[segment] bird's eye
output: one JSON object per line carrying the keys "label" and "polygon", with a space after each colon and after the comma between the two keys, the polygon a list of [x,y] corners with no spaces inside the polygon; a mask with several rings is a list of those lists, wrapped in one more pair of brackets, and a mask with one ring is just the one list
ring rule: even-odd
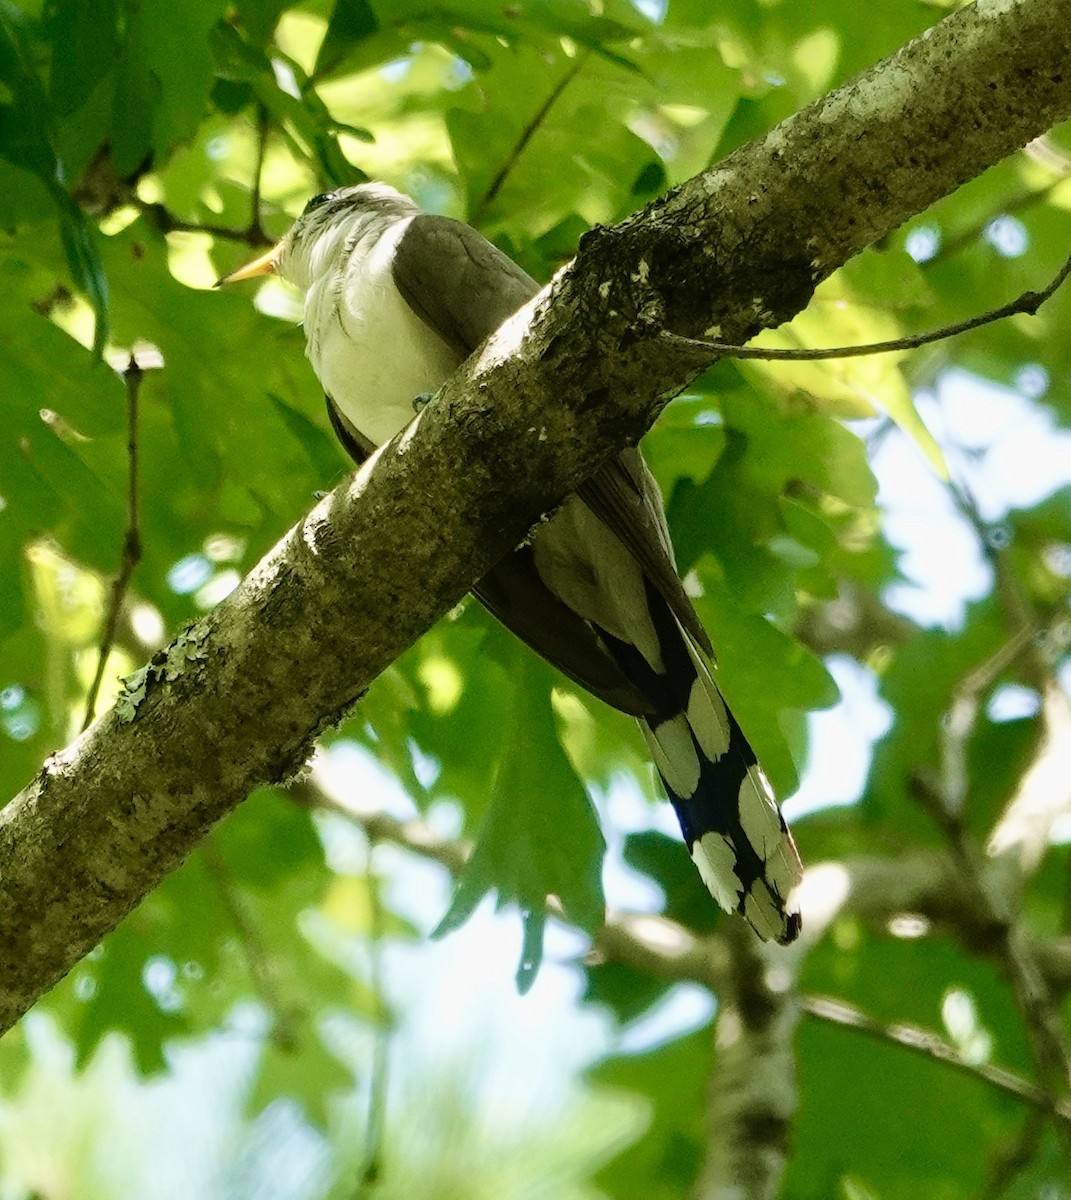
{"label": "bird's eye", "polygon": [[302,212],[302,217],[313,211],[322,205],[337,198],[337,193],[333,192],[327,192],[315,196],[308,201]]}

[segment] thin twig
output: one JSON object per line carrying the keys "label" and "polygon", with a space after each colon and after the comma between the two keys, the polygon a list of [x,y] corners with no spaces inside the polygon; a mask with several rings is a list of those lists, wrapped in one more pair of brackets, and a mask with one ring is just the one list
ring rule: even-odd
{"label": "thin twig", "polygon": [[251,211],[250,222],[246,232],[252,244],[262,244],[271,241],[262,226],[260,217],[262,176],[270,127],[269,111],[262,103],[257,110],[257,145],[251,192]]}
{"label": "thin twig", "polygon": [[770,361],[812,361],[851,358],[914,349],[943,340],[1018,314],[1036,315],[1038,310],[1059,288],[1071,273],[1071,254],[1048,286],[1040,291],[1027,291],[1011,302],[971,318],[928,332],[880,342],[845,347],[781,349],[738,345],[714,340],[690,338],[663,329],[661,336],[678,344],[711,351],[715,356],[736,359]]}
{"label": "thin twig", "polygon": [[586,61],[588,54],[583,51],[571,64],[552,88],[542,104],[522,131],[505,163],[501,167],[475,207],[472,218],[475,223],[480,218],[496,197],[525,149],[567,86],[577,75]]}
{"label": "thin twig", "polygon": [[365,874],[370,906],[369,952],[370,983],[375,1024],[366,1127],[365,1160],[358,1183],[357,1196],[361,1196],[381,1179],[383,1163],[383,1148],[389,1080],[389,1016],[384,999],[384,976],[382,952],[382,941],[384,933],[384,913],[379,893],[380,881],[373,868],[376,841],[370,837]]}
{"label": "thin twig", "polygon": [[297,1014],[293,1007],[286,1004],[280,993],[271,956],[249,916],[231,878],[230,871],[210,836],[201,846],[202,859],[238,936],[255,989],[274,1019],[271,1035],[273,1042],[286,1051],[296,1050],[299,1042],[296,1025]]}
{"label": "thin twig", "polygon": [[[970,735],[976,724],[983,696],[1007,669],[1023,654],[1034,635],[1034,628],[1025,624],[990,656],[965,676],[954,689],[940,732],[942,778],[939,809],[958,817],[965,804],[969,786],[969,773],[967,749]],[[950,832],[955,836],[962,836],[962,830],[958,826]]]}
{"label": "thin twig", "polygon": [[[1039,968],[1031,946],[1001,898],[994,894],[979,849],[963,823],[963,810],[937,786],[920,774],[911,780],[912,793],[930,813],[945,835],[971,890],[987,931],[987,940],[1011,987],[1023,1022],[1037,1078],[1047,1083],[1055,1095],[1067,1094],[1069,1086],[1069,1052],[1055,1001]],[[1060,1121],[1056,1127],[1066,1157],[1071,1163],[1071,1124]],[[957,730],[958,739],[965,744],[974,726]],[[943,756],[949,753],[947,737],[943,745]]]}
{"label": "thin twig", "polygon": [[819,1020],[857,1031],[873,1039],[893,1043],[920,1055],[940,1062],[1013,1096],[1071,1128],[1071,1105],[1021,1076],[1003,1067],[969,1062],[950,1044],[935,1034],[912,1024],[880,1022],[854,1006],[829,997],[803,996],[799,1002],[803,1012]]}
{"label": "thin twig", "polygon": [[163,233],[182,232],[205,234],[221,240],[236,242],[253,247],[268,246],[274,242],[256,221],[251,226],[244,229],[236,229],[219,225],[189,222],[175,216],[160,203],[136,202],[141,213],[152,220]]}
{"label": "thin twig", "polygon": [[127,523],[123,538],[119,569],[112,585],[110,599],[94,677],[88,693],[82,729],[86,729],[92,723],[107,661],[115,640],[120,611],[134,571],[142,556],[140,533],[138,491],[138,405],[143,372],[132,352],[126,369],[123,373],[127,396],[127,450],[128,464]]}
{"label": "thin twig", "polygon": [[1019,1133],[1008,1143],[999,1148],[993,1155],[989,1164],[987,1181],[981,1193],[980,1200],[998,1200],[1010,1186],[1017,1176],[1030,1164],[1038,1150],[1042,1133],[1047,1123],[1044,1114],[1036,1109],[1027,1114]]}

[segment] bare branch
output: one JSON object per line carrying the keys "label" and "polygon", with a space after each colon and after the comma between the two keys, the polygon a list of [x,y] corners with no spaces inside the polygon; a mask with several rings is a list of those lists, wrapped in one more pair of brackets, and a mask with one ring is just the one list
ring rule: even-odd
{"label": "bare branch", "polygon": [[239,243],[255,248],[272,245],[274,240],[262,228],[259,221],[259,214],[245,229],[237,229],[225,226],[189,222],[175,216],[161,204],[135,201],[142,215],[150,219],[162,233],[181,232],[205,234],[217,239]]}
{"label": "bare branch", "polygon": [[143,372],[132,352],[127,367],[123,374],[127,393],[127,445],[128,465],[127,524],[123,538],[119,570],[112,585],[101,644],[99,649],[96,669],[87,697],[85,714],[82,727],[83,732],[92,723],[106,665],[114,643],[121,609],[133,574],[142,556],[142,548],[140,536],[138,470],[138,405]]}
{"label": "bare branch", "polygon": [[854,346],[823,348],[777,348],[742,346],[710,339],[684,338],[670,331],[663,331],[662,336],[677,343],[710,350],[717,358],[770,361],[809,361],[852,358],[913,349],[948,339],[1018,314],[1035,315],[1042,304],[1053,295],[1071,274],[1071,254],[1060,270],[1047,287],[1041,290],[1024,292],[1014,301],[971,318],[944,326],[932,331],[879,342]]}
{"label": "bare branch", "polygon": [[708,1084],[704,1158],[690,1197],[694,1200],[721,1200],[735,1195],[753,1200],[774,1200],[778,1196],[787,1161],[790,1126],[798,1101],[793,1044],[800,1011],[795,997],[796,972],[803,953],[761,943],[741,922],[726,925],[724,940],[729,950],[729,967],[720,991],[715,1030],[715,1054]]}
{"label": "bare branch", "polygon": [[934,1033],[908,1023],[886,1023],[876,1020],[858,1008],[830,997],[804,996],[798,1001],[802,1011],[813,1018],[857,1031],[876,1040],[886,1041],[942,1063],[1019,1099],[1040,1111],[1051,1115],[1071,1127],[1071,1105],[1011,1071],[991,1064],[968,1062],[954,1047]]}
{"label": "bare branch", "polygon": [[263,170],[270,128],[270,115],[266,106],[261,104],[257,106],[256,141],[256,153],[252,181],[250,201],[251,216],[246,232],[251,245],[269,244],[272,240],[266,233],[261,222],[261,193]]}

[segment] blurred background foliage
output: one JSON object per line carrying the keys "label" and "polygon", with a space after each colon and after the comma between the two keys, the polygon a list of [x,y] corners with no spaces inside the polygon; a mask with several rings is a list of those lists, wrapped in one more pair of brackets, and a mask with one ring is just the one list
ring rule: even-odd
{"label": "blurred background foliage", "polygon": [[[281,234],[312,193],[372,176],[404,188],[429,209],[470,220],[542,281],[570,257],[584,229],[623,217],[927,28],[948,6],[911,0],[784,3],[747,0],[457,0],[0,0],[0,795],[11,796],[82,727],[125,543],[132,573],[103,666],[98,712],[125,674],[212,605],[346,469],[303,352],[299,303],[280,283],[214,293],[210,284]],[[466,603],[402,658],[322,747],[310,779],[294,793],[258,792],[0,1044],[0,1198],[121,1197],[667,1197],[687,1194],[708,1152],[708,1077],[718,1086],[717,994],[595,953],[579,930],[549,919],[542,971],[543,894],[555,893],[590,934],[610,908],[664,914],[699,936],[725,932],[679,844],[631,723],[573,690]],[[801,364],[720,363],[670,406],[644,446],[666,498],[678,552],[719,655],[722,685],[792,813],[805,862],[837,866],[879,855],[910,879],[921,854],[982,846],[1045,764],[1040,840],[1017,874],[1019,924],[1057,953],[1071,924],[1067,758],[1071,557],[1071,296],[1065,288],[1044,309],[911,354]],[[783,1194],[798,1197],[1071,1196],[1057,1134],[1018,1100],[975,1075],[808,1017],[794,1042],[800,1083]],[[1063,127],[991,170],[840,271],[772,345],[839,345],[877,340],[967,317],[1047,282],[1071,247],[1071,132]],[[987,915],[853,908],[842,893],[825,903],[792,972],[805,996],[836,996],[880,1022],[914,1022],[975,1068],[997,1062],[1048,1087],[1000,954],[978,935]],[[423,819],[442,843],[437,863],[400,846],[380,816]],[[427,940],[449,907],[460,846],[480,833],[480,851],[452,903],[449,938]],[[131,551],[129,411],[135,399],[139,559]]]}

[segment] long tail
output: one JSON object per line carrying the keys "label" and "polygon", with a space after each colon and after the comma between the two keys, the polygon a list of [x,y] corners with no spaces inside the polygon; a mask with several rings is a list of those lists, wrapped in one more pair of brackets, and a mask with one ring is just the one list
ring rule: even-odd
{"label": "long tail", "polygon": [[662,670],[655,670],[635,646],[608,635],[603,635],[620,668],[654,706],[654,713],[639,720],[653,759],[676,811],[689,852],[711,894],[726,911],[742,914],[761,937],[787,944],[800,932],[800,913],[790,894],[803,875],[800,857],[753,750],[717,688],[704,654],[681,628],[663,598],[648,585],[648,607],[662,651]]}

